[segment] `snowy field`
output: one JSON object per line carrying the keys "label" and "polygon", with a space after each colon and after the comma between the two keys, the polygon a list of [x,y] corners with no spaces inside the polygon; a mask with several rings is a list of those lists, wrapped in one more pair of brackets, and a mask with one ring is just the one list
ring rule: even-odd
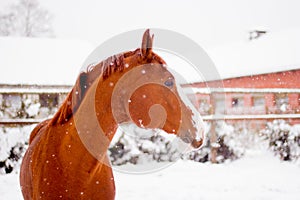
{"label": "snowy field", "polygon": [[[203,164],[190,161],[179,161],[165,169],[154,173],[139,175],[126,174],[115,171],[115,176],[117,191],[117,200],[165,200],[169,199],[176,200],[241,200],[299,200],[300,194],[300,165],[295,163],[281,162],[269,152],[253,151],[247,154],[244,158],[230,163],[215,165],[207,163]],[[18,182],[18,174],[0,175],[0,200],[15,200],[22,199]]]}

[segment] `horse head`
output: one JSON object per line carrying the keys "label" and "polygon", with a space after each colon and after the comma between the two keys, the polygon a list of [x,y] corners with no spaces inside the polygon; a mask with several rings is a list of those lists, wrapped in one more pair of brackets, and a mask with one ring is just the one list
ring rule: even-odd
{"label": "horse head", "polygon": [[51,123],[65,123],[70,117],[74,116],[76,128],[83,143],[95,157],[101,152],[106,151],[118,127],[129,123],[133,123],[139,127],[147,129],[160,129],[170,134],[175,134],[184,142],[189,144],[196,149],[202,145],[204,136],[203,124],[200,115],[188,100],[184,94],[180,92],[174,76],[168,69],[166,62],[152,50],[153,38],[147,29],[143,36],[141,48],[112,56],[105,60],[97,64],[89,66],[86,72],[81,73],[65,102],[53,119]]}
{"label": "horse head", "polygon": [[[170,134],[175,134],[186,143],[190,144],[194,148],[199,148],[203,142],[203,127],[200,115],[191,105],[183,93],[179,92],[175,78],[168,69],[166,62],[160,56],[153,52],[152,45],[153,39],[148,30],[144,33],[141,48],[113,57],[110,64],[114,68],[104,71],[104,78],[99,82],[96,94],[96,102],[100,102],[95,105],[100,123],[103,119],[101,112],[106,116],[111,112],[113,117],[110,119],[120,125],[129,123],[133,123],[141,128],[150,129],[161,129]],[[102,100],[105,93],[109,96],[111,95],[109,106],[109,111],[102,112],[103,108]],[[106,119],[107,123],[110,120]]]}

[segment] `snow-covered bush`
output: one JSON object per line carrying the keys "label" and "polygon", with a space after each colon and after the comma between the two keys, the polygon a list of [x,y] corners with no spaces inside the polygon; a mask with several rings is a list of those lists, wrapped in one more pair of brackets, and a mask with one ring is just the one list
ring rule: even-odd
{"label": "snow-covered bush", "polygon": [[300,125],[296,125],[292,126],[287,123],[286,121],[282,120],[274,120],[273,122],[269,122],[264,130],[261,131],[262,136],[268,141],[269,145],[269,147],[280,159],[285,161],[294,160],[298,159],[300,156]]}
{"label": "snow-covered bush", "polygon": [[[246,128],[237,124],[235,126],[227,124],[222,121],[215,122],[215,126],[211,126],[211,123],[205,123],[206,137],[205,143],[204,143],[203,147],[196,151],[191,152],[183,157],[200,162],[207,162],[211,160],[211,152],[213,148],[216,152],[216,160],[219,164],[227,160],[234,160],[240,158],[244,153],[247,147],[246,143],[248,143],[250,134],[248,132]],[[215,142],[211,142],[212,127],[214,127],[217,140]]]}
{"label": "snow-covered bush", "polygon": [[32,126],[16,127],[0,127],[0,174],[10,173],[13,171],[18,171],[21,163],[21,159],[23,156],[28,145],[28,141],[29,135],[34,126],[35,125],[30,125]]}
{"label": "snow-covered bush", "polygon": [[220,146],[218,149],[218,161],[222,162],[228,159],[233,160],[239,158],[244,155],[246,149],[250,147],[249,145],[252,138],[251,138],[254,134],[250,132],[247,128],[243,126],[243,123],[236,123],[235,125],[231,125],[227,124],[224,122],[218,122],[216,127],[216,131],[218,135],[218,142]]}
{"label": "snow-covered bush", "polygon": [[128,163],[136,164],[140,164],[146,162],[150,162],[154,161],[158,162],[169,161],[174,161],[180,158],[180,153],[174,145],[173,139],[177,136],[173,135],[169,135],[160,131],[159,133],[155,130],[147,130],[139,128],[134,125],[128,125],[128,127],[120,129],[116,134],[113,140],[109,149],[109,154],[113,165],[120,165]]}
{"label": "snow-covered bush", "polygon": [[192,151],[186,154],[176,139],[176,136],[160,132],[159,134],[154,130],[146,130],[139,128],[134,125],[128,125],[128,127],[123,129],[116,134],[109,149],[109,154],[113,165],[122,165],[128,163],[137,164],[154,161],[159,162],[170,162],[175,161],[181,158],[184,159],[193,160],[199,162],[207,162],[211,160],[211,151],[213,147],[217,151],[216,159],[219,164],[227,160],[234,160],[240,158],[244,153],[247,148],[249,148],[252,138],[253,133],[249,133],[249,131],[241,125],[234,125],[236,126],[229,125],[224,122],[217,122],[215,125],[215,129],[217,137],[217,141],[213,143],[210,141],[211,127],[211,123],[205,123],[206,137],[203,147],[196,151]]}

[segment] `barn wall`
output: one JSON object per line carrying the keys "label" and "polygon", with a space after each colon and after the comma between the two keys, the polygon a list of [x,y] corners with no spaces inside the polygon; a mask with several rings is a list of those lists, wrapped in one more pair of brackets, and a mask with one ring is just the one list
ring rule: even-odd
{"label": "barn wall", "polygon": [[[235,78],[225,79],[223,80],[223,84],[225,88],[300,88],[300,69],[298,70],[293,70],[275,73],[257,75],[240,77]],[[211,82],[201,83],[196,83],[189,85],[195,87],[200,87],[204,88],[208,86],[211,87],[215,87],[219,86],[221,81],[209,81]]]}

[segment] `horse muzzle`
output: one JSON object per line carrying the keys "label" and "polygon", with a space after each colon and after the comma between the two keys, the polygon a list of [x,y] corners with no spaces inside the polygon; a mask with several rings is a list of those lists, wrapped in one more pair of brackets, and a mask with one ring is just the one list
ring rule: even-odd
{"label": "horse muzzle", "polygon": [[201,148],[203,143],[204,139],[200,138],[202,139],[197,139],[199,140],[195,139],[191,142],[191,146],[195,149],[193,150],[197,150]]}
{"label": "horse muzzle", "polygon": [[190,130],[187,131],[182,134],[179,135],[179,138],[185,143],[189,145],[194,149],[192,150],[197,150],[202,147],[202,146],[204,142],[204,131],[205,130],[201,129],[195,135],[190,132]]}

